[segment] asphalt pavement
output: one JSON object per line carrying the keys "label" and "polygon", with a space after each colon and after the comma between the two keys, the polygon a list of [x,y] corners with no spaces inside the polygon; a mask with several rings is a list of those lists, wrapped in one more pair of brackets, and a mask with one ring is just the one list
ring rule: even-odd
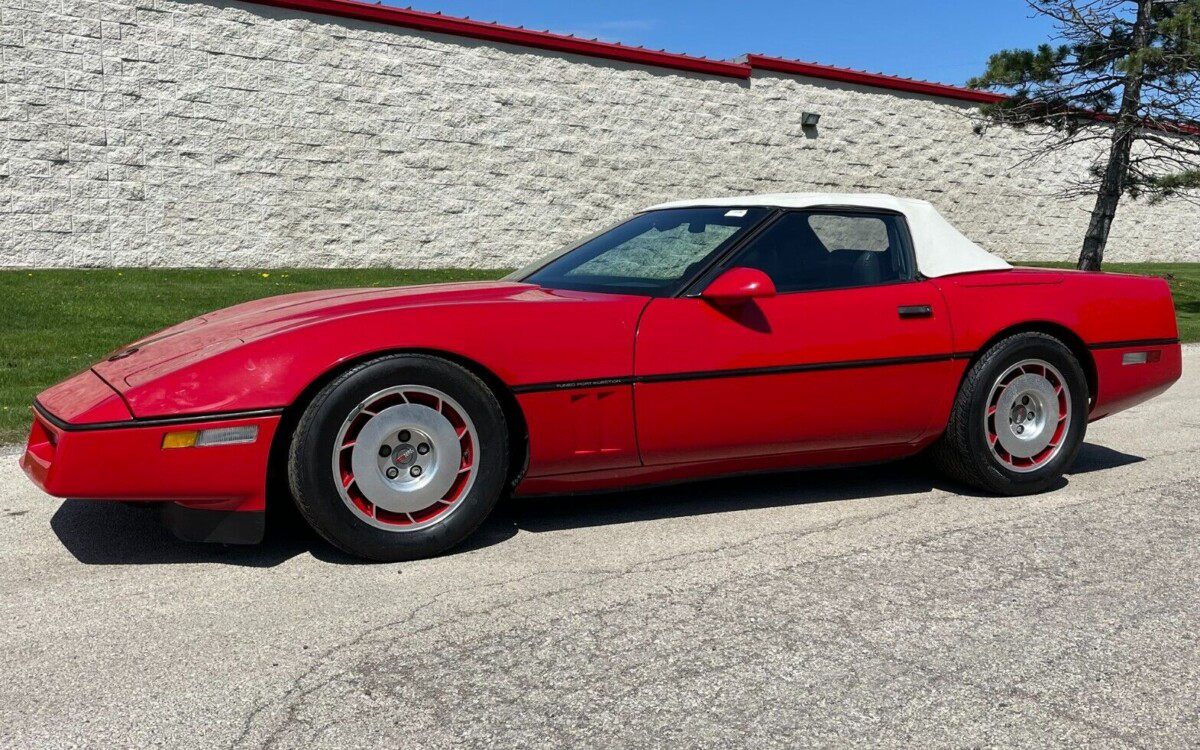
{"label": "asphalt pavement", "polygon": [[35,490],[16,467],[16,448],[0,450],[0,747],[339,748],[729,747],[1200,748],[1200,349],[1187,349],[1184,380],[1155,401],[1091,425],[1084,448],[1062,487],[1038,497],[986,498],[938,478],[919,461],[879,467],[742,478],[603,496],[509,501],[466,549],[437,559],[404,564],[360,565],[295,528],[276,529],[258,548],[215,547],[178,542],[159,527],[155,514],[124,505],[56,501]]}

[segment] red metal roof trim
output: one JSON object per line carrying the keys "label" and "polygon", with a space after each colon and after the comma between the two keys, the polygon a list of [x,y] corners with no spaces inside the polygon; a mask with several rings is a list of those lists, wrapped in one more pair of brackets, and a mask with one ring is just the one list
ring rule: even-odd
{"label": "red metal roof trim", "polygon": [[250,0],[258,4],[357,19],[416,29],[537,48],[721,76],[745,79],[751,75],[751,68],[747,64],[679,54],[593,40],[541,31],[537,31],[456,17],[351,0]]}
{"label": "red metal roof trim", "polygon": [[[732,62],[587,39],[544,31],[539,31],[356,0],[248,0],[254,3],[497,42],[712,75],[745,79],[750,77],[755,68],[866,86],[982,103],[994,103],[1008,98],[1002,94],[900,77],[753,54],[747,56],[746,62]],[[1192,124],[1169,125],[1154,123],[1146,127],[1187,134],[1198,132]],[[1097,115],[1095,119],[1104,120],[1104,115]]]}
{"label": "red metal roof trim", "polygon": [[353,0],[249,0],[258,4],[369,21],[403,27],[569,53],[740,79],[749,78],[755,68],[895,90],[986,103],[1001,101],[1005,96],[989,92],[886,75],[759,55],[747,55],[747,62],[732,62],[587,39],[544,31],[538,31],[457,17]]}
{"label": "red metal roof trim", "polygon": [[[989,104],[1007,100],[1008,96],[1003,94],[881,74],[752,54],[747,56],[747,62],[755,69],[768,70],[868,86]],[[1144,120],[1142,126],[1148,129],[1181,135],[1200,135],[1200,127],[1189,123],[1175,123]],[[1099,122],[1114,123],[1117,118],[1112,114],[1087,110],[1078,110],[1079,116],[1089,118]]]}
{"label": "red metal roof trim", "polygon": [[994,103],[1007,99],[1005,95],[990,92],[875,73],[751,54],[747,56],[747,63],[754,68],[875,87],[983,103]]}

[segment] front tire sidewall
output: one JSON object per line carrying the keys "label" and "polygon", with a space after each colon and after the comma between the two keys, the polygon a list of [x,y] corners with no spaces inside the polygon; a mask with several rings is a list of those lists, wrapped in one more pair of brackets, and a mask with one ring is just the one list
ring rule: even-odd
{"label": "front tire sidewall", "polygon": [[[336,379],[320,391],[306,410],[296,430],[289,456],[289,478],[296,505],[311,525],[323,538],[348,553],[380,561],[395,561],[430,557],[453,547],[475,531],[493,509],[505,485],[508,462],[507,431],[502,410],[487,386],[470,372],[448,361],[425,355],[399,355],[363,363]],[[377,392],[399,385],[423,385],[443,391],[464,408],[474,424],[478,440],[476,477],[470,490],[442,520],[416,531],[389,531],[366,524],[347,507],[338,490],[332,463],[336,439],[344,420],[358,404]]]}
{"label": "front tire sidewall", "polygon": [[[968,435],[970,452],[975,456],[984,486],[996,492],[1007,495],[1032,494],[1049,489],[1073,463],[1086,433],[1088,409],[1088,391],[1086,378],[1078,361],[1068,349],[1049,336],[1011,339],[988,357],[975,380],[975,386],[970,394]],[[1066,442],[1055,457],[1032,472],[1014,472],[993,455],[987,440],[986,411],[992,388],[996,380],[1006,369],[1025,359],[1040,359],[1053,365],[1062,375],[1070,392],[1071,415]]]}

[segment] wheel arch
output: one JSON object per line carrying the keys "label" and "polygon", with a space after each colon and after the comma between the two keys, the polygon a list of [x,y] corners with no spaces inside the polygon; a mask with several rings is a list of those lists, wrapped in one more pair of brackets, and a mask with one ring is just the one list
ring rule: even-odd
{"label": "wheel arch", "polygon": [[529,457],[529,445],[528,428],[524,413],[511,389],[492,371],[478,362],[457,354],[436,349],[419,347],[407,348],[403,347],[372,352],[340,362],[324,371],[309,383],[291,403],[285,407],[270,450],[267,476],[268,505],[279,493],[290,494],[287,489],[287,457],[292,435],[305,410],[322,388],[348,370],[367,361],[393,355],[418,354],[436,357],[457,364],[480,378],[494,394],[502,409],[509,435],[510,454],[509,463],[509,486],[514,488],[525,472]]}
{"label": "wheel arch", "polygon": [[1065,344],[1079,362],[1084,373],[1088,388],[1089,405],[1094,402],[1098,386],[1098,375],[1095,361],[1089,348],[1080,336],[1064,324],[1047,321],[1028,321],[1009,326],[997,332],[980,346],[972,355],[962,377],[964,379],[972,366],[989,350],[1004,338],[1023,333],[1040,333],[1052,336]]}

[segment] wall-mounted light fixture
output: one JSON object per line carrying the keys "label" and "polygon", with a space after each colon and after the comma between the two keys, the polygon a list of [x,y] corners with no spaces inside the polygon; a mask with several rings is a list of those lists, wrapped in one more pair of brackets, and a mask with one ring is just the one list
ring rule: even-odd
{"label": "wall-mounted light fixture", "polygon": [[807,128],[816,128],[822,115],[817,113],[809,112],[802,112],[801,119],[802,127]]}

